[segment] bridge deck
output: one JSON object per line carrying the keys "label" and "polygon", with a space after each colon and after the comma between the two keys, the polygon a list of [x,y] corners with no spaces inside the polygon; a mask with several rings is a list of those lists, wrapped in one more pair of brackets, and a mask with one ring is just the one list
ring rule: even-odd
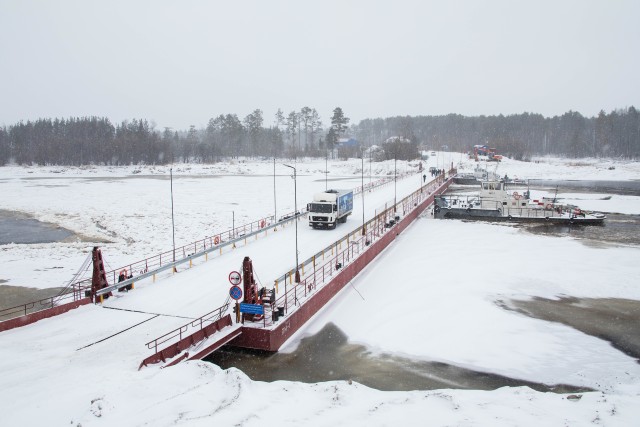
{"label": "bridge deck", "polygon": [[[240,270],[242,260],[245,255],[251,256],[257,277],[263,286],[272,287],[271,279],[280,275],[295,263],[295,227],[291,224],[276,231],[270,231],[268,237],[258,236],[244,246],[239,246],[230,254],[195,262],[193,268],[185,267],[175,274],[167,272],[154,283],[150,279],[136,284],[132,292],[116,293],[101,305],[86,305],[59,316],[21,328],[3,332],[3,338],[27,352],[34,344],[60,347],[61,359],[68,356],[96,358],[96,362],[109,353],[109,359],[106,363],[124,363],[136,370],[141,361],[153,353],[144,345],[149,341],[183,325],[222,305],[227,301],[229,288],[228,275],[231,270]],[[312,230],[303,219],[298,222],[298,244],[301,260],[309,258],[338,239],[361,225],[362,205],[356,201],[353,214],[346,223],[333,230]],[[390,185],[365,194],[365,216],[369,218],[386,206],[391,206],[394,198],[394,186]],[[397,182],[397,200],[416,190],[418,179],[411,177]],[[278,288],[278,298],[284,293],[284,287],[282,283]]]}

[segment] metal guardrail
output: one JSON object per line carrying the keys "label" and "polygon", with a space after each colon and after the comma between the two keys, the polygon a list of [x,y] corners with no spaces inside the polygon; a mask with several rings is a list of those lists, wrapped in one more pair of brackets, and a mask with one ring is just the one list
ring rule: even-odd
{"label": "metal guardrail", "polygon": [[[356,231],[351,232],[339,239],[335,242],[300,263],[299,267],[303,270],[314,263],[317,258],[324,257],[327,252],[332,252],[338,248],[342,242],[348,242],[349,235],[361,234],[361,227]],[[426,190],[427,192],[432,191],[437,187],[437,183],[445,178],[436,178],[427,183],[419,190],[411,194],[420,193]],[[295,271],[295,267],[274,280],[276,284],[284,282],[287,278],[291,281]],[[396,211],[398,206],[402,206],[413,195],[409,195],[403,199],[397,201],[396,205]],[[381,213],[389,212],[394,208],[393,204]],[[374,219],[373,219],[365,223],[365,228],[367,228]],[[394,182],[392,178],[390,182]]]}
{"label": "metal guardrail", "polygon": [[[149,349],[153,349],[156,354],[158,345],[174,340],[180,341],[191,325],[200,319],[205,318],[210,314],[216,312],[217,308],[214,312],[209,313],[196,320],[165,334],[146,344]],[[340,242],[349,239],[349,235],[353,236],[361,232],[359,229],[350,233],[334,244],[329,246],[303,263],[301,268],[311,263],[315,262],[314,256],[324,255],[325,251],[331,250],[334,245],[340,246]],[[108,289],[121,288],[136,281],[146,277],[154,273],[150,272],[142,276],[124,281],[104,289],[99,292],[99,294],[109,292]],[[280,221],[261,230],[253,232],[232,241],[224,242],[225,246],[231,245],[268,229],[273,228],[284,223]],[[372,185],[366,185],[363,187],[358,187],[358,194],[375,188],[393,182],[394,178],[386,178]],[[388,216],[388,212],[383,212],[365,224],[366,227],[386,215]],[[287,215],[280,218],[286,218],[287,222],[307,214],[304,210],[294,217]],[[198,253],[190,256],[186,259],[175,263],[175,265],[188,261],[203,255],[205,253]],[[326,269],[326,274],[330,276],[332,271],[331,269],[332,265],[330,260],[323,268]],[[263,320],[264,325],[267,326],[267,321],[270,321],[270,317],[265,313]],[[408,197],[398,202],[396,206],[402,206],[411,196]],[[296,287],[288,291],[285,295],[292,293],[295,300]],[[221,317],[228,308],[229,303],[225,303],[222,307],[226,307],[220,313]],[[433,182],[424,186],[422,190],[428,190],[430,184],[435,183],[435,179]],[[217,250],[221,246],[206,250],[208,251]],[[289,272],[279,278],[286,280],[286,276]],[[281,296],[277,301],[284,299],[286,300],[286,296]],[[373,235],[373,230],[370,230],[370,241]],[[393,209],[392,205],[388,210],[390,213]],[[171,268],[172,267],[168,266],[162,270]],[[291,275],[295,270],[291,270]],[[202,322],[199,327],[202,328]]]}
{"label": "metal guardrail", "polygon": [[[260,219],[197,241],[182,246],[123,266],[109,271],[105,273],[107,277],[112,277],[112,285],[99,291],[97,295],[102,295],[165,271],[204,255],[236,243],[266,230],[274,228],[281,224],[294,220],[294,212],[280,216],[280,221],[274,222],[274,215],[267,216]],[[0,309],[0,321],[8,320],[12,318],[46,309],[72,301],[76,301],[86,297],[86,292],[91,289],[91,279],[84,279],[70,285],[70,290],[65,293],[11,307]],[[394,177],[389,176],[354,189],[354,195],[369,191],[390,183],[397,179],[402,179],[415,173],[415,171],[398,174]],[[125,270],[127,277],[133,275],[134,277],[118,282],[118,275]],[[306,214],[306,209],[302,208],[296,218]],[[174,257],[182,253],[182,258],[174,262]],[[232,239],[231,236],[240,236]],[[139,272],[136,276],[135,272]]]}
{"label": "metal guardrail", "polygon": [[0,309],[0,322],[31,313],[55,307],[71,301],[76,301],[84,298],[84,291],[89,288],[81,286],[73,285],[67,292],[16,306]]}
{"label": "metal guardrail", "polygon": [[177,338],[178,341],[193,333],[193,332],[186,333],[194,328],[200,331],[208,323],[218,321],[228,309],[229,303],[227,302],[222,306],[200,317],[153,340],[146,343],[147,348],[153,350],[156,354],[158,351],[158,346]]}
{"label": "metal guardrail", "polygon": [[[396,205],[396,213],[393,205],[364,224],[366,232],[362,237],[362,226],[344,236],[301,264],[302,270],[306,266],[313,266],[312,271],[297,284],[293,284],[295,269],[289,271],[274,281],[276,286],[288,280],[292,287],[275,300],[273,307],[283,307],[286,313],[293,307],[301,305],[306,298],[320,289],[337,273],[356,259],[371,243],[384,236],[386,230],[392,230],[396,222],[395,217],[400,211],[404,217],[429,196],[447,180],[442,176],[431,181],[422,188],[401,200]],[[266,312],[263,321],[253,325],[267,327],[274,324],[272,319]],[[322,256],[323,264],[316,268],[316,262]],[[331,253],[327,261],[324,261],[326,252]],[[342,243],[346,243],[345,249],[335,250],[342,247]]]}
{"label": "metal guardrail", "polygon": [[[213,244],[208,248],[204,245],[202,251],[197,251],[197,247],[194,245],[194,252],[184,256],[182,259],[170,262],[161,267],[150,270],[141,271],[139,275],[111,285],[102,289],[97,292],[98,296],[103,295],[154,275],[164,271],[172,269],[180,265],[225,247],[230,246],[268,230],[275,228],[284,223],[290,222],[302,216],[306,215],[306,207],[298,210],[297,215],[294,212],[283,215],[278,222],[272,223],[267,223],[263,220],[255,221],[251,224],[257,223],[262,227],[253,231],[251,227],[248,233],[246,227],[242,228],[242,234],[237,238],[224,241],[220,238],[217,244],[213,240]],[[376,183],[367,184],[363,187],[357,187],[357,194],[376,188],[394,181],[393,177],[387,177]],[[405,177],[411,175],[411,173],[406,173],[398,176]],[[265,217],[270,221],[274,216]],[[239,227],[234,230],[241,230]],[[165,253],[172,253],[172,250]]]}
{"label": "metal guardrail", "polygon": [[234,239],[223,242],[195,253],[190,254],[181,259],[174,262],[170,262],[160,267],[114,284],[101,289],[95,293],[99,296],[127,286],[137,281],[147,278],[164,271],[172,269],[180,265],[191,261],[212,252],[220,250],[226,247],[231,246],[248,238],[277,227],[300,217],[306,215],[306,211],[301,211],[296,215],[286,216],[286,218],[276,223],[266,225],[262,228],[248,233]]}
{"label": "metal guardrail", "polygon": [[[281,216],[281,221],[272,224],[273,215],[260,219],[180,247],[175,250],[176,255],[182,254],[183,258],[174,262],[164,261],[173,259],[174,250],[170,250],[148,258],[106,272],[107,277],[113,276],[112,285],[101,290],[97,295],[103,295],[114,290],[122,288],[135,282],[152,276],[203,255],[233,244],[246,238],[257,234],[263,231],[293,220],[293,212]],[[87,293],[91,288],[91,279],[87,278],[71,284],[68,292],[54,296],[6,308],[0,309],[0,321],[10,320],[10,319],[85,298]],[[129,274],[136,271],[141,272],[131,278],[121,282],[117,282],[119,273],[124,270]],[[230,240],[226,237],[235,235],[240,237]],[[201,253],[192,253],[191,251],[197,252],[198,248],[202,248]],[[299,216],[307,213],[302,210]],[[260,228],[263,223],[264,227]]]}

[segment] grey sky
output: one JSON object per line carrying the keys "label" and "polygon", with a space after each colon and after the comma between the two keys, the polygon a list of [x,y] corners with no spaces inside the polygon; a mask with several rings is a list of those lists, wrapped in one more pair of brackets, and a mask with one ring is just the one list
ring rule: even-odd
{"label": "grey sky", "polygon": [[265,125],[272,125],[274,112],[281,107],[285,113],[307,106],[317,109],[326,125],[334,107],[340,106],[353,123],[362,119],[398,115],[436,115],[454,113],[469,115],[534,112],[550,116],[573,110],[589,116],[616,108],[640,105],[640,1],[437,1],[286,1],[264,0],[240,1],[68,1],[0,0],[0,124],[10,125],[18,121],[43,117],[106,116],[115,121],[143,117],[165,126],[186,130],[190,125],[205,126],[209,118],[225,113],[236,113],[242,118],[258,107],[265,112]]}

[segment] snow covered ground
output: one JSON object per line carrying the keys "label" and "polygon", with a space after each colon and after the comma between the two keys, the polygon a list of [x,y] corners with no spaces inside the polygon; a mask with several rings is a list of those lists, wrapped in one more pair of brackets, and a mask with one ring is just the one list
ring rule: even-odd
{"label": "snow covered ground", "polygon": [[[558,323],[534,319],[503,307],[512,299],[575,297],[640,299],[638,247],[610,245],[603,247],[588,246],[570,237],[536,236],[506,225],[431,220],[428,214],[420,218],[325,309],[289,342],[286,351],[292,351],[302,337],[315,333],[330,321],[344,331],[352,342],[364,344],[374,352],[401,355],[412,359],[444,362],[466,368],[545,384],[568,384],[596,389],[572,399],[567,394],[541,393],[526,387],[504,387],[495,391],[453,390],[382,392],[348,381],[308,384],[284,381],[269,383],[252,381],[237,369],[225,370],[204,362],[185,362],[169,369],[147,368],[137,371],[145,336],[135,337],[136,329],[83,349],[79,348],[147,319],[150,315],[86,306],[56,318],[0,334],[1,413],[2,425],[261,425],[268,422],[283,425],[580,425],[635,425],[640,417],[640,365],[605,341]],[[52,222],[84,236],[82,241],[46,244],[0,246],[0,278],[12,285],[47,287],[63,285],[77,269],[94,243],[100,243],[112,268],[171,248],[171,227],[168,168],[152,167],[0,168],[3,209],[27,213],[40,220]],[[237,225],[273,213],[273,165],[272,161],[173,166],[177,246],[230,227],[233,213]],[[140,308],[194,316],[206,312],[203,301],[191,307],[176,307],[176,292],[200,292],[204,300],[221,298],[212,285],[245,255],[250,255],[264,282],[290,268],[292,226],[238,250],[152,285],[144,284],[131,293],[108,304],[115,308]],[[507,159],[499,165],[498,173],[525,178],[627,180],[640,179],[639,163],[545,158],[528,164]],[[585,209],[640,214],[640,197],[574,193],[564,195]],[[324,160],[298,162],[298,205],[302,207],[313,192],[325,189]],[[361,160],[329,162],[329,187],[356,187],[361,181]],[[286,168],[276,164],[277,214],[293,211],[293,183]],[[344,227],[331,232],[301,233],[301,259],[311,254],[324,240],[344,235]],[[395,197],[393,183],[365,197],[367,218]],[[423,165],[440,167],[461,161],[463,169],[473,170],[474,163],[455,153],[439,153]],[[371,164],[372,179],[394,173],[394,161]],[[398,197],[419,188],[418,175],[398,182]],[[359,225],[362,212],[357,198],[354,214],[343,227]],[[167,325],[184,323],[175,318],[148,330],[167,332]],[[416,163],[398,162],[398,171],[415,169]],[[364,180],[368,183],[369,163],[364,163]]]}

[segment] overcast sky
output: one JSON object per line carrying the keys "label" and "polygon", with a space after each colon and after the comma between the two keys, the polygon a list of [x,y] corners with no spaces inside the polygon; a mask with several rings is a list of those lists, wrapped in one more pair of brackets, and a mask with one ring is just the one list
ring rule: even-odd
{"label": "overcast sky", "polygon": [[307,106],[317,109],[326,125],[335,106],[340,106],[353,123],[362,119],[400,115],[440,115],[444,114],[483,115],[535,112],[551,117],[573,109],[587,116],[633,105],[640,109],[640,1],[593,0],[559,1],[374,1],[321,0],[181,1],[70,1],[0,0],[0,126],[42,117],[105,116],[116,122],[124,119],[147,118],[163,128],[187,129],[191,124],[201,127],[218,114],[235,113],[241,118],[258,108],[264,111],[265,126],[271,125],[278,107],[286,113]]}

